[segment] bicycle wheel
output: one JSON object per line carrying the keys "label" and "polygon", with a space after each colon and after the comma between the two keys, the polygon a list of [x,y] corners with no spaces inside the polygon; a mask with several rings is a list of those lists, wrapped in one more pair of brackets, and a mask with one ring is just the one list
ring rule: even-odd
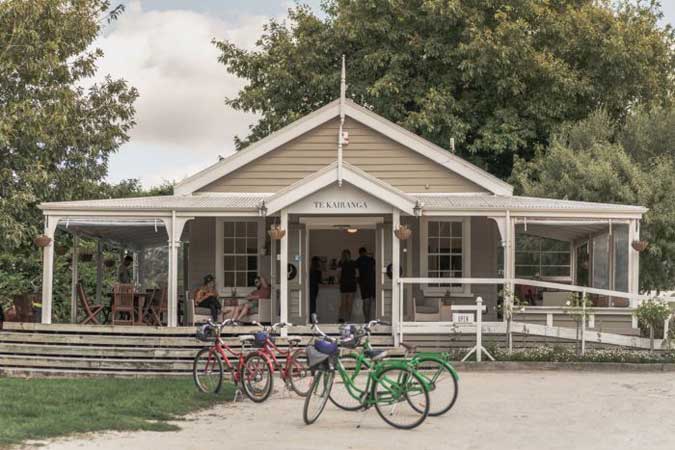
{"label": "bicycle wheel", "polygon": [[309,393],[305,398],[303,413],[303,420],[308,425],[314,423],[319,417],[324,409],[328,399],[333,383],[335,372],[321,369],[316,371]]}
{"label": "bicycle wheel", "polygon": [[307,395],[310,389],[313,379],[311,372],[308,366],[308,360],[304,349],[297,349],[289,356],[289,360],[287,364],[287,375],[289,378],[291,387],[299,396],[304,397]]}
{"label": "bicycle wheel", "polygon": [[371,395],[377,411],[381,418],[390,425],[400,429],[411,429],[420,425],[427,418],[430,403],[428,393],[421,377],[413,370],[403,367],[389,367],[379,373]]}
{"label": "bicycle wheel", "polygon": [[421,376],[428,390],[430,402],[429,416],[437,416],[447,413],[454,405],[458,396],[458,381],[450,364],[435,357],[426,357],[422,356],[417,359],[416,369],[417,373]]}
{"label": "bicycle wheel", "polygon": [[271,394],[273,386],[273,374],[267,361],[264,357],[257,353],[252,353],[247,356],[243,367],[241,370],[241,380],[243,389],[248,398],[255,402],[264,402]]}
{"label": "bicycle wheel", "polygon": [[353,354],[348,354],[340,356],[338,362],[342,367],[344,371],[339,370],[333,383],[329,398],[334,405],[344,410],[351,411],[355,411],[362,408],[366,392],[370,368],[364,364],[359,362],[357,355]]}
{"label": "bicycle wheel", "polygon": [[203,392],[210,393],[218,393],[221,388],[223,380],[223,364],[220,355],[215,351],[211,353],[211,348],[204,348],[198,352],[193,361],[193,379],[198,389]]}

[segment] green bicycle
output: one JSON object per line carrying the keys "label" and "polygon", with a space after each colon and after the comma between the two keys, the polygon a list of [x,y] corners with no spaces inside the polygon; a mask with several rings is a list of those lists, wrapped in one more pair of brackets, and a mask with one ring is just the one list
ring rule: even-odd
{"label": "green bicycle", "polygon": [[[374,406],[381,418],[391,426],[401,429],[412,429],[423,423],[429,412],[429,396],[424,380],[407,360],[384,360],[388,352],[381,350],[367,350],[363,353],[369,358],[372,365],[364,382],[363,388],[353,389],[357,393],[355,398],[359,403],[359,408],[366,409]],[[306,349],[310,367],[313,371],[314,377],[308,396],[304,400],[303,419],[307,425],[314,423],[322,413],[329,397],[337,374],[347,383],[353,383],[350,375],[339,362],[339,346],[349,345],[357,336],[348,336],[338,340],[328,336],[318,328],[315,315],[312,315],[313,329],[322,337]]]}
{"label": "green bicycle", "polygon": [[[338,372],[345,375],[336,379],[329,397],[332,403],[344,410],[355,411],[361,408],[361,400],[367,391],[367,381],[374,366],[368,354],[373,351],[370,342],[371,329],[375,326],[384,322],[374,320],[359,328],[354,325],[347,325],[343,333],[355,336],[355,339],[344,345],[343,348],[355,349],[361,347],[361,352],[349,350],[340,355],[336,362],[338,368]],[[449,363],[449,355],[445,353],[423,352],[418,353],[415,346],[402,343],[406,351],[404,359],[415,368],[417,373],[422,379],[428,392],[431,402],[429,416],[437,416],[447,413],[454,405],[458,397],[458,374]]]}

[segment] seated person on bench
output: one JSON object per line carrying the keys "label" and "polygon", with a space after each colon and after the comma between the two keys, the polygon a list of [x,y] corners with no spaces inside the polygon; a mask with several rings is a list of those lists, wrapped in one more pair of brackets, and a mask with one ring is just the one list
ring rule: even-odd
{"label": "seated person on bench", "polygon": [[239,305],[233,314],[233,318],[236,320],[240,320],[249,315],[257,314],[259,305],[258,302],[264,299],[269,299],[271,296],[271,288],[267,280],[263,276],[259,275],[256,279],[256,285],[257,289],[249,294],[246,299],[246,303]]}
{"label": "seated person on bench", "polygon": [[196,308],[197,306],[210,309],[211,315],[214,322],[218,322],[221,309],[222,308],[218,299],[218,294],[215,288],[215,279],[211,274],[204,276],[203,285],[196,290],[194,294],[194,303]]}

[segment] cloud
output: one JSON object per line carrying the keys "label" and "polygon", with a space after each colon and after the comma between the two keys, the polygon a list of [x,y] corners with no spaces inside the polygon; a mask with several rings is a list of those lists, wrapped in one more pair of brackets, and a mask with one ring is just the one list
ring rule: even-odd
{"label": "cloud", "polygon": [[224,155],[234,151],[233,139],[235,135],[246,135],[248,126],[255,120],[255,116],[235,111],[224,104],[225,97],[235,95],[245,82],[226,72],[225,67],[217,62],[218,52],[211,42],[212,38],[226,39],[246,48],[253,48],[268,17],[252,15],[229,16],[225,18],[182,9],[146,11],[138,1],[131,2],[119,20],[110,25],[94,44],[106,53],[99,63],[99,78],[109,74],[116,78],[123,78],[139,90],[140,96],[136,104],[136,126],[130,134],[131,142],[125,145],[111,158],[109,178],[111,182],[130,177],[140,178],[146,187],[165,179],[181,179],[195,171],[216,162],[218,155]]}

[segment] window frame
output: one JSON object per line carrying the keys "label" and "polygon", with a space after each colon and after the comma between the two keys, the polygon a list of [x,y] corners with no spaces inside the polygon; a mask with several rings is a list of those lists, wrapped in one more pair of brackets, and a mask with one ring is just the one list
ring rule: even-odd
{"label": "window frame", "polygon": [[[462,223],[462,278],[471,278],[471,217],[441,216],[422,216],[420,219],[420,259],[419,263],[421,276],[427,278],[429,277],[428,259],[429,254],[428,249],[428,242],[429,222],[435,222]],[[437,297],[445,295],[449,289],[453,296],[463,297],[464,296],[473,296],[470,289],[472,285],[464,284],[460,286],[441,287],[425,284],[421,286],[426,297]]]}
{"label": "window frame", "polygon": [[[225,256],[224,245],[224,225],[226,222],[231,223],[248,223],[252,222],[256,223],[256,254],[257,274],[261,273],[261,265],[263,262],[262,253],[264,250],[264,241],[261,244],[261,236],[264,240],[264,231],[265,224],[260,218],[254,217],[217,217],[215,225],[215,238],[216,242],[215,249],[215,273],[216,289],[225,295],[229,295],[229,292],[222,292],[233,287],[224,285],[225,272],[224,261]],[[247,295],[255,290],[255,287],[237,287],[237,295]],[[238,273],[235,268],[234,273]]]}
{"label": "window frame", "polygon": [[[531,279],[539,279],[555,282],[572,283],[574,278],[575,261],[572,259],[575,257],[574,246],[570,242],[562,240],[550,238],[545,238],[538,236],[530,236],[539,240],[539,247],[537,251],[527,250],[519,250],[516,243],[516,247],[514,250],[514,274],[516,278]],[[543,256],[548,254],[565,254],[569,255],[569,265],[561,265],[543,264]],[[569,246],[567,250],[542,250],[542,243],[544,239],[549,239],[565,243]],[[527,264],[517,264],[518,253],[530,253],[539,255],[539,262],[537,265]],[[543,275],[543,268],[567,268],[566,275]],[[518,267],[536,268],[539,276],[527,276],[518,273]]]}

